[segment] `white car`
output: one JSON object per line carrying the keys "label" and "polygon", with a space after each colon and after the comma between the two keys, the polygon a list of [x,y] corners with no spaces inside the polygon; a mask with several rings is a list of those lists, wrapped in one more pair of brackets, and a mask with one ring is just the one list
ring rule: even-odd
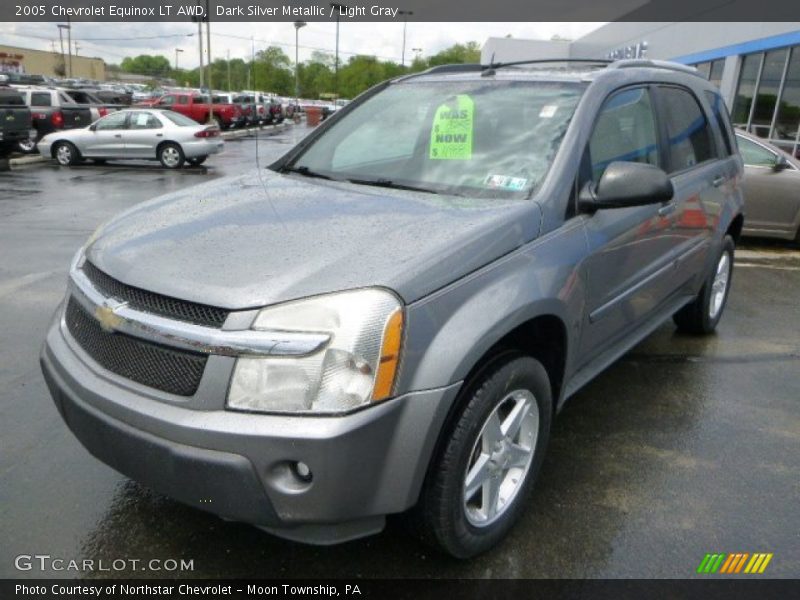
{"label": "white car", "polygon": [[224,144],[220,130],[215,126],[200,124],[185,116],[168,110],[144,109],[127,109],[103,117],[88,127],[55,132],[44,136],[37,146],[42,156],[55,159],[61,166],[72,166],[87,158],[101,163],[110,159],[159,160],[165,168],[180,168],[186,162],[195,165],[202,164],[209,155],[223,152]]}

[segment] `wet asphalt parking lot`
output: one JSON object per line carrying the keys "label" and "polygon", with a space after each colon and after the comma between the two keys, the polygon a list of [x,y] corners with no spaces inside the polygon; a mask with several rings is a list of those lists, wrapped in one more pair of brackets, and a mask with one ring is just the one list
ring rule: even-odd
{"label": "wet asphalt parking lot", "polygon": [[[678,335],[671,324],[666,324],[574,397],[556,420],[549,450],[531,505],[508,539],[488,554],[468,562],[453,561],[427,550],[408,534],[401,519],[392,518],[383,534],[328,549],[287,542],[245,525],[229,523],[156,494],[124,478],[89,455],[65,427],[51,401],[39,369],[38,354],[50,317],[63,296],[69,259],[100,222],[152,196],[255,168],[255,139],[228,141],[224,155],[210,158],[205,167],[169,172],[152,163],[120,163],[64,169],[51,164],[36,164],[0,174],[0,558],[0,577],[88,576],[293,577],[691,577],[706,552],[773,552],[766,576],[800,578],[800,251],[788,244],[747,241],[738,253],[731,298],[717,335],[705,339]],[[127,569],[118,572],[18,571],[13,564],[19,554],[44,554],[69,560],[182,559],[193,561],[193,571],[172,573]],[[258,141],[262,166],[288,149],[304,128]]]}

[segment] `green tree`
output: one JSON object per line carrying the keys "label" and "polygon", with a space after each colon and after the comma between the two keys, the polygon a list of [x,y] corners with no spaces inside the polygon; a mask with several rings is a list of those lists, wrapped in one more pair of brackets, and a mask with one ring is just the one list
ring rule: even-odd
{"label": "green tree", "polygon": [[160,77],[165,77],[169,76],[172,69],[169,61],[166,57],[159,55],[139,55],[135,57],[127,57],[122,60],[120,67],[123,71],[130,73]]}
{"label": "green tree", "polygon": [[479,63],[481,52],[480,45],[476,42],[472,41],[465,44],[456,44],[428,58],[428,66],[435,66],[447,64],[458,64]]}
{"label": "green tree", "polygon": [[294,80],[290,59],[280,47],[271,46],[256,53],[255,69],[255,79],[252,83],[253,89],[266,91],[284,95],[293,94]]}

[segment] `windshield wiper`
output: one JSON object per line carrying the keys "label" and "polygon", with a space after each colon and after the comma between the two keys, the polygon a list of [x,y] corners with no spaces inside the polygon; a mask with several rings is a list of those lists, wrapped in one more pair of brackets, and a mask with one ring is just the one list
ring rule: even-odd
{"label": "windshield wiper", "polygon": [[280,169],[280,172],[285,173],[296,173],[306,177],[318,178],[328,180],[336,180],[332,177],[312,170],[306,166],[301,166],[295,167],[285,166]]}
{"label": "windshield wiper", "polygon": [[428,188],[397,183],[391,180],[383,178],[373,179],[366,179],[348,178],[347,181],[354,184],[388,188],[412,191],[435,194],[439,194],[441,192]]}

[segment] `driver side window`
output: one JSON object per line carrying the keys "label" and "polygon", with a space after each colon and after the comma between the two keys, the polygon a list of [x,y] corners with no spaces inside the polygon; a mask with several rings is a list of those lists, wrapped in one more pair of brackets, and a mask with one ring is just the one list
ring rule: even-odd
{"label": "driver side window", "polygon": [[610,162],[620,161],[644,163],[659,166],[659,154],[656,124],[649,90],[645,88],[632,88],[615,93],[606,101],[597,118],[589,144],[589,157],[592,181],[598,182]]}

